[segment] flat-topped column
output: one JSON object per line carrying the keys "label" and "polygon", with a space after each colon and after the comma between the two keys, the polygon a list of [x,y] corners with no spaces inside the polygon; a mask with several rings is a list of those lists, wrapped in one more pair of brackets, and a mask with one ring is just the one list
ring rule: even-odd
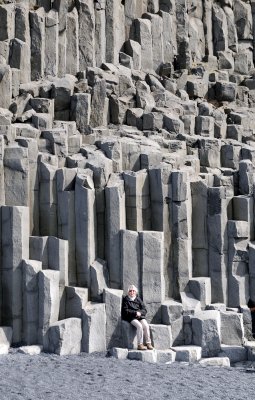
{"label": "flat-topped column", "polygon": [[79,24],[78,13],[75,7],[72,11],[67,14],[66,25],[67,23],[66,30],[66,73],[74,75],[79,71]]}
{"label": "flat-topped column", "polygon": [[87,67],[95,65],[95,24],[94,1],[92,0],[78,0],[77,4],[79,19],[79,54],[80,70],[84,70]]}
{"label": "flat-topped column", "polygon": [[29,188],[30,184],[29,179],[29,168],[28,149],[19,146],[17,144],[5,148],[4,155],[4,168],[5,190],[5,201],[6,205],[15,206],[29,206],[30,194]]}
{"label": "flat-topped column", "polygon": [[31,80],[38,80],[44,76],[45,60],[45,12],[42,7],[37,10],[29,12],[30,27],[31,41]]}
{"label": "flat-topped column", "polygon": [[208,187],[205,181],[200,180],[191,183],[192,207],[192,246],[193,268],[193,277],[209,277],[208,251],[208,231],[207,227],[208,201]]}
{"label": "flat-topped column", "polygon": [[171,224],[172,214],[169,206],[170,196],[170,177],[172,166],[167,164],[162,163],[157,167],[151,167],[149,170],[150,196],[151,204],[151,224],[152,230],[157,231],[164,232],[164,275],[166,288],[165,289],[166,296],[173,297],[173,272],[171,256]]}
{"label": "flat-topped column", "polygon": [[121,237],[120,230],[126,228],[126,217],[125,202],[124,181],[120,175],[116,174],[112,174],[105,189],[106,211],[106,242],[105,247],[106,253],[106,257],[108,265],[110,282],[111,287],[122,288],[121,254]]}
{"label": "flat-topped column", "polygon": [[57,236],[57,195],[56,180],[57,162],[57,158],[51,157],[52,163],[41,161],[39,167],[40,174],[39,183],[39,216],[40,234],[44,236],[52,235],[53,236]]}
{"label": "flat-topped column", "polygon": [[77,171],[75,168],[70,169],[64,168],[57,171],[56,180],[57,178],[57,195],[58,201],[57,205],[58,213],[58,237],[67,241],[68,241],[68,276],[69,284],[76,286],[77,282],[76,267],[76,255],[75,244],[76,240],[75,209],[75,179]]}
{"label": "flat-topped column", "polygon": [[144,71],[148,72],[152,71],[153,67],[153,59],[152,44],[151,25],[151,21],[147,19],[143,19],[139,18],[134,20],[133,23],[131,31],[131,39],[132,39],[138,42],[141,46],[141,66]]}
{"label": "flat-topped column", "polygon": [[151,228],[151,215],[150,200],[149,183],[148,174],[146,170],[141,170],[137,172],[124,172],[125,189],[126,201],[126,211],[127,227],[128,229],[137,231],[142,230],[147,230]]}
{"label": "flat-topped column", "polygon": [[39,319],[38,342],[46,348],[48,347],[47,340],[47,331],[50,325],[58,321],[60,300],[59,297],[59,280],[60,272],[51,270],[44,270],[39,272]]}
{"label": "flat-topped column", "polygon": [[119,53],[121,48],[124,43],[125,39],[125,21],[124,6],[121,1],[117,0],[106,0],[106,9],[105,7],[106,16],[106,62],[112,63],[118,66],[119,60]]}
{"label": "flat-topped column", "polygon": [[7,326],[12,326],[13,330],[13,343],[19,343],[22,339],[22,260],[29,258],[29,207],[15,206],[11,207],[7,206],[3,206],[1,212],[2,222],[1,220],[2,232],[2,253],[2,296],[3,300],[2,307],[2,323]]}
{"label": "flat-topped column", "polygon": [[165,291],[164,272],[163,268],[164,262],[164,235],[162,232],[148,231],[144,231],[139,233],[141,256],[142,287],[142,296],[147,306],[148,311],[147,316],[148,321],[154,323],[161,323],[161,304],[165,298]]}
{"label": "flat-topped column", "polygon": [[30,260],[23,260],[23,339],[27,345],[39,344],[38,343],[39,313],[39,286],[38,281],[39,277],[38,274],[42,269],[42,264],[40,261]]}
{"label": "flat-topped column", "polygon": [[[228,220],[227,226],[228,232],[228,258],[229,262],[228,269],[228,306],[231,307],[245,306],[247,304],[249,297],[249,254],[247,250],[248,246],[249,224],[247,221],[240,221]],[[249,252],[253,253],[253,245],[249,244]]]}
{"label": "flat-topped column", "polygon": [[76,226],[76,252],[77,276],[78,286],[89,287],[90,281],[90,265],[95,261],[96,247],[96,228],[95,193],[94,185],[92,177],[93,175],[92,171],[88,169],[84,170],[80,170],[78,169],[75,186],[75,204]]}
{"label": "flat-topped column", "polygon": [[219,302],[227,304],[227,281],[228,259],[227,214],[227,202],[225,188],[223,187],[217,187],[213,188],[208,188],[208,232],[209,254],[209,275],[211,279],[212,289],[212,302]]}
{"label": "flat-topped column", "polygon": [[174,297],[178,298],[180,292],[184,291],[187,284],[192,275],[192,251],[191,228],[192,215],[191,196],[189,176],[187,171],[173,171],[171,175],[171,186],[172,190],[171,197],[172,227],[173,274],[174,278]]}
{"label": "flat-topped column", "polygon": [[58,19],[58,14],[55,10],[51,10],[46,14],[45,21],[45,75],[58,76],[58,65],[59,59],[58,52],[59,48],[58,43],[58,36],[59,32],[58,27],[59,22]]}
{"label": "flat-topped column", "polygon": [[141,251],[140,246],[139,233],[134,231],[128,230],[123,230],[121,233],[120,249],[121,251],[121,270],[123,283],[123,287],[124,293],[127,293],[128,288],[130,284],[134,284],[138,289],[139,293],[141,293],[142,286],[141,283],[142,276],[141,265]]}

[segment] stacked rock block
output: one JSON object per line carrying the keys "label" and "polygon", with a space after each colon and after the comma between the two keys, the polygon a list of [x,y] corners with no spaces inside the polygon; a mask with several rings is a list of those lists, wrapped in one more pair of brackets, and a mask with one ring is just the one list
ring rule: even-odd
{"label": "stacked rock block", "polygon": [[[254,137],[255,77],[254,68],[255,14],[253,1],[148,0],[8,1],[0,3],[0,233],[0,321],[2,325],[4,352],[10,343],[40,344],[44,350],[64,354],[99,351],[115,347],[115,356],[126,357],[128,353],[117,349],[135,347],[135,330],[120,320],[122,295],[131,283],[136,285],[148,308],[148,318],[157,355],[148,356],[153,361],[193,360],[220,355],[233,361],[241,357],[253,357],[253,346],[243,347],[244,335],[250,336],[250,314],[245,306],[250,296],[255,302],[254,285]],[[130,352],[130,358],[142,357]]]}

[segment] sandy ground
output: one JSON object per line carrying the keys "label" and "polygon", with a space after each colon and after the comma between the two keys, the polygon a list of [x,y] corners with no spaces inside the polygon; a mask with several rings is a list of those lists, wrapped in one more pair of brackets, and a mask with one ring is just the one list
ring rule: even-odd
{"label": "sandy ground", "polygon": [[17,353],[13,351],[10,355],[0,356],[0,400],[31,400],[40,399],[73,400],[88,399],[125,400],[138,399],[155,400],[166,399],[181,400],[206,399],[243,400],[247,399],[251,400],[255,399],[255,370],[243,366],[227,368],[219,367],[203,367],[197,364],[175,363],[166,365],[152,364],[128,360],[121,360],[105,357],[105,354],[83,354],[76,356],[61,356],[42,354],[38,356],[31,356]]}

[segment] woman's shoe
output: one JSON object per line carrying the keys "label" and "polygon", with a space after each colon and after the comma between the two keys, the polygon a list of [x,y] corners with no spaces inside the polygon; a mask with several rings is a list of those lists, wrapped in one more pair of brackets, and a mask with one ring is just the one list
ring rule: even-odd
{"label": "woman's shoe", "polygon": [[153,350],[154,349],[151,343],[147,343],[146,346],[147,344],[147,349],[149,350]]}
{"label": "woman's shoe", "polygon": [[137,348],[137,350],[147,350],[147,347],[142,344],[139,344]]}

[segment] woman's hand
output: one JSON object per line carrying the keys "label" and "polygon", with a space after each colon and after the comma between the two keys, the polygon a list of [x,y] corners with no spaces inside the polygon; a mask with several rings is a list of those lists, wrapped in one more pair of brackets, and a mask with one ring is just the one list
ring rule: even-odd
{"label": "woman's hand", "polygon": [[137,317],[141,317],[141,312],[137,311],[136,314]]}

